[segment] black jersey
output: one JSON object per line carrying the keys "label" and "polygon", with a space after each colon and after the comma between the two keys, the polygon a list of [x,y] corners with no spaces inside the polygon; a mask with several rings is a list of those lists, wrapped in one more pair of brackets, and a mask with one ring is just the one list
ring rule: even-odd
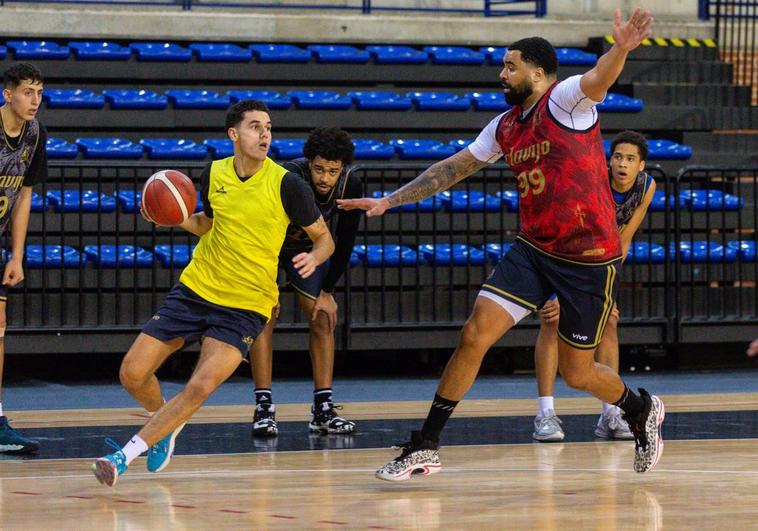
{"label": "black jersey", "polygon": [[[652,177],[643,171],[638,173],[634,184],[631,189],[626,192],[618,192],[611,187],[613,194],[616,216],[616,222],[620,231],[630,221],[636,209],[642,202],[647,192],[652,181]],[[609,179],[613,179],[609,171]]]}

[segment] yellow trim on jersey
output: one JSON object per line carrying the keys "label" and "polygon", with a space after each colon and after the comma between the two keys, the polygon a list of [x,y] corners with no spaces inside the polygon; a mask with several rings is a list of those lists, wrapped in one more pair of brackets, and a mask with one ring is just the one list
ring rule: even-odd
{"label": "yellow trim on jersey", "polygon": [[201,237],[189,264],[178,280],[207,301],[225,307],[254,311],[269,318],[273,307],[278,303],[278,288],[276,282],[278,267],[278,257],[290,220],[285,211],[281,197],[281,183],[287,170],[267,158],[259,171],[243,182],[237,176],[233,163],[233,156],[212,162],[209,179],[208,200],[213,210],[213,223],[210,230]]}
{"label": "yellow trim on jersey", "polygon": [[614,265],[608,266],[606,285],[604,290],[605,296],[604,309],[596,331],[595,342],[596,346],[601,341],[603,332],[613,306],[612,289],[616,275],[616,269]]}
{"label": "yellow trim on jersey", "polygon": [[0,302],[4,302],[7,301],[7,297],[3,296],[0,296]]}
{"label": "yellow trim on jersey", "polygon": [[621,257],[620,255],[612,259],[602,262],[584,262],[568,259],[554,255],[543,250],[533,244],[527,240],[523,237],[519,235],[515,238],[528,245],[537,251],[551,258],[561,261],[578,265],[589,266],[599,266],[608,265],[620,259]]}
{"label": "yellow trim on jersey", "polygon": [[293,283],[291,283],[291,286],[295,291],[309,299],[313,301],[317,300],[318,299],[311,294],[304,291],[300,289]]}
{"label": "yellow trim on jersey", "polygon": [[487,288],[487,290],[491,290],[496,292],[506,298],[511,299],[518,304],[534,311],[537,309],[537,306],[526,301],[494,286],[484,283],[481,288]]}

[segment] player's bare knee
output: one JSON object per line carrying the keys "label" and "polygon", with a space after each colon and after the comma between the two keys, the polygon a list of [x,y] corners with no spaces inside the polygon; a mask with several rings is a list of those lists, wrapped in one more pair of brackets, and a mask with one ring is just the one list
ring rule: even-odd
{"label": "player's bare knee", "polygon": [[316,319],[310,322],[310,333],[315,337],[320,339],[327,338],[332,335],[332,331],[329,322],[328,318],[324,313],[319,313]]}
{"label": "player's bare knee", "polygon": [[140,387],[146,383],[150,376],[150,375],[139,369],[139,368],[135,363],[131,363],[128,358],[123,361],[119,371],[119,378],[122,385],[127,389],[135,389]]}
{"label": "player's bare knee", "polygon": [[215,390],[218,386],[214,380],[207,378],[200,377],[198,378],[192,378],[188,383],[185,389],[192,401],[200,404],[206,400]]}
{"label": "player's bare knee", "polygon": [[579,390],[587,390],[589,383],[589,376],[586,371],[581,369],[580,367],[572,366],[568,367],[562,367],[560,371],[564,382],[571,388]]}
{"label": "player's bare knee", "polygon": [[468,352],[466,353],[477,352],[482,358],[491,345],[483,337],[480,328],[475,321],[469,320],[465,325],[461,331],[459,339],[459,346]]}

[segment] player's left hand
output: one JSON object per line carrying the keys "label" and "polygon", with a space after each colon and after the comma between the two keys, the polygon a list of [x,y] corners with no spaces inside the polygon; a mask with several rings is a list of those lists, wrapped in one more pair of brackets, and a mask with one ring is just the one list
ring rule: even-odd
{"label": "player's left hand", "polygon": [[293,258],[292,261],[299,275],[303,278],[307,278],[315,271],[319,264],[314,256],[310,253],[300,253]]}
{"label": "player's left hand", "polygon": [[327,317],[329,325],[331,331],[334,331],[337,323],[337,314],[338,306],[332,294],[327,292],[321,291],[315,303],[312,314],[311,320],[315,320],[318,316],[318,312],[321,311],[325,313]]}
{"label": "player's left hand", "polygon": [[754,339],[751,343],[746,353],[748,356],[753,357],[758,356],[758,339]]}
{"label": "player's left hand", "polygon": [[5,266],[2,284],[6,286],[15,286],[22,282],[24,278],[23,266],[21,260],[11,259]]}
{"label": "player's left hand", "polygon": [[633,50],[639,46],[643,40],[652,35],[651,25],[654,19],[649,11],[644,11],[639,8],[637,8],[626,23],[622,25],[621,11],[618,7],[615,12],[615,17],[612,31],[612,35],[616,44],[622,49],[628,52]]}

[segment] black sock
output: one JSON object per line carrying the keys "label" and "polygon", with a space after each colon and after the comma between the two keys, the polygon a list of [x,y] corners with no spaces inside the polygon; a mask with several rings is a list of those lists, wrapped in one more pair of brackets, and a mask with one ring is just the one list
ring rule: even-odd
{"label": "black sock", "polygon": [[421,432],[424,439],[438,442],[440,437],[441,432],[454,409],[457,405],[459,401],[452,401],[435,394],[435,396],[426,420],[422,428]]}
{"label": "black sock", "polygon": [[316,411],[320,411],[323,407],[322,404],[326,402],[332,404],[332,388],[322,388],[318,389],[314,389],[314,404]]}
{"label": "black sock", "polygon": [[260,405],[265,404],[272,405],[272,393],[270,388],[256,388],[254,392],[256,400],[256,405]]}
{"label": "black sock", "polygon": [[628,417],[636,417],[640,415],[644,408],[644,400],[628,388],[625,383],[625,389],[620,399],[613,404],[623,410]]}

